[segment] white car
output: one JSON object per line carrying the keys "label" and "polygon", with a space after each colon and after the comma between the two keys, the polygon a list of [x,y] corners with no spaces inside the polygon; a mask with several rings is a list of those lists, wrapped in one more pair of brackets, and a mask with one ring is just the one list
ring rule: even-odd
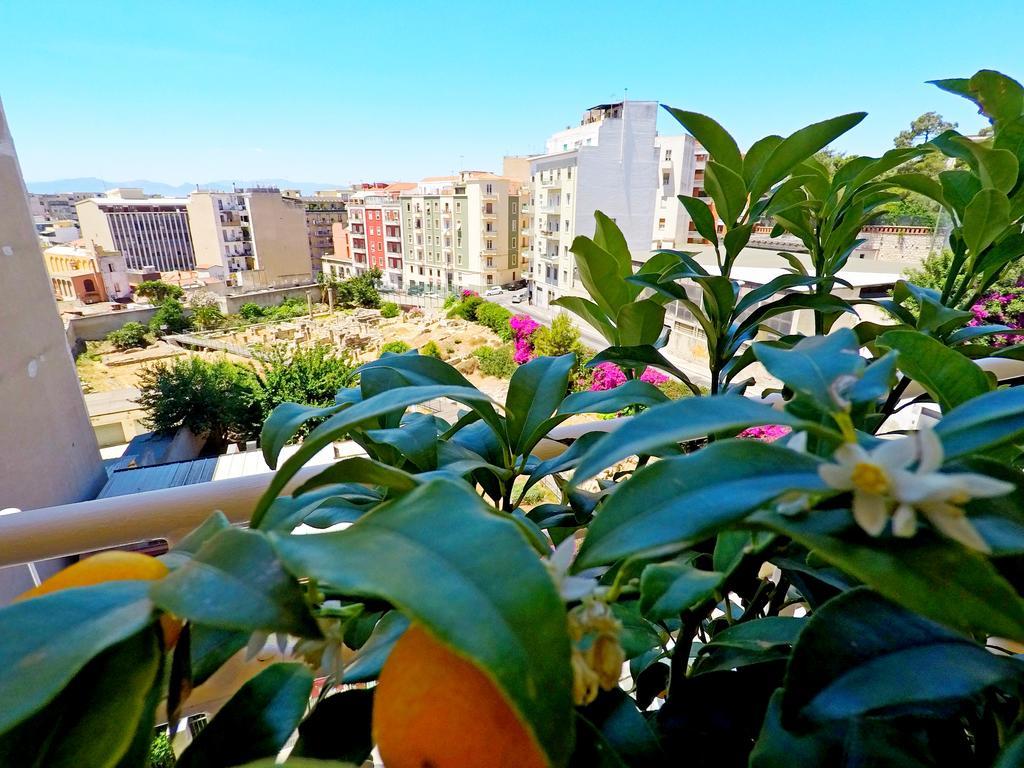
{"label": "white car", "polygon": [[502,294],[502,290],[499,286],[495,286],[486,290],[485,295],[488,296],[496,296]]}
{"label": "white car", "polygon": [[515,304],[521,303],[524,299],[524,297],[522,293],[520,293],[515,295],[512,299],[512,303]]}

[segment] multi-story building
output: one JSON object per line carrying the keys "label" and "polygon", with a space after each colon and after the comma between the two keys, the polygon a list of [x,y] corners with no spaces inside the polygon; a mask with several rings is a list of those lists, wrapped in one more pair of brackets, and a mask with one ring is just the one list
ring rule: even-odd
{"label": "multi-story building", "polygon": [[52,246],[43,250],[43,257],[57,301],[79,301],[86,304],[127,299],[131,296],[131,288],[124,256],[117,252],[105,251],[101,247],[81,241]]}
{"label": "multi-story building", "polygon": [[681,248],[690,238],[690,217],[678,199],[678,195],[693,195],[695,168],[695,158],[699,144],[688,134],[667,136],[656,136],[655,143],[659,158],[658,172],[659,180],[655,195],[654,226],[651,241],[651,250]]}
{"label": "multi-story building", "polygon": [[363,184],[359,191],[353,193],[347,204],[348,216],[349,241],[352,274],[359,275],[370,269],[381,270],[384,286],[401,291],[406,284],[403,273],[403,241],[401,205],[399,195],[404,191],[415,188],[415,184],[403,183],[381,184]]}
{"label": "multi-story building", "polygon": [[86,198],[75,203],[83,238],[108,251],[117,251],[123,254],[129,269],[139,269],[151,266],[159,271],[188,270],[195,268],[195,256],[192,243],[186,198],[146,198],[141,189],[127,188],[111,190],[103,197]]}
{"label": "multi-story building", "polygon": [[228,274],[256,269],[252,237],[242,225],[249,220],[244,194],[209,191],[198,191],[190,194],[187,203],[187,208],[197,267],[207,267],[221,266]]}
{"label": "multi-story building", "polygon": [[323,256],[333,252],[332,226],[337,223],[345,224],[347,220],[345,201],[341,197],[333,195],[323,195],[305,196],[293,190],[284,190],[284,196],[299,200],[305,207],[306,225],[313,276],[323,272],[322,262]]}
{"label": "multi-story building", "polygon": [[519,249],[521,270],[517,279],[522,280],[528,278],[531,269],[533,246],[534,212],[533,201],[533,188],[531,180],[530,167],[531,158],[527,156],[506,156],[503,160],[503,177],[519,182]]}
{"label": "multi-story building", "polygon": [[335,223],[332,227],[333,253],[325,254],[322,260],[323,274],[329,277],[337,279],[344,279],[354,275],[353,263],[351,247],[351,230],[347,224]]}
{"label": "multi-story building", "polygon": [[453,292],[469,289],[477,291],[521,279],[528,264],[528,257],[522,255],[520,238],[521,214],[520,182],[489,173],[465,171],[456,176],[428,178],[414,189],[404,193],[401,197],[406,268],[405,273],[409,286],[418,290]]}
{"label": "multi-story building", "polygon": [[35,224],[69,220],[74,222],[78,220],[75,204],[79,201],[98,196],[98,193],[62,193],[58,194],[29,194],[29,201],[30,210]]}
{"label": "multi-story building", "polygon": [[580,125],[554,134],[547,141],[545,154],[531,158],[531,181],[533,188],[533,301],[539,307],[547,307],[552,299],[565,294],[583,295],[570,246],[576,234],[593,235],[595,211],[600,210],[614,220],[622,231],[635,260],[644,261],[647,257],[654,225],[654,205],[658,182],[658,153],[655,146],[657,102],[626,101],[595,106],[585,113]]}

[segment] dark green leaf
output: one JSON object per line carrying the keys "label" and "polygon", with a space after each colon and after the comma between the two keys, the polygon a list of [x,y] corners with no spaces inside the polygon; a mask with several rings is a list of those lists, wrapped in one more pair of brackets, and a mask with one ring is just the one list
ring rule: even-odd
{"label": "dark green leaf", "polygon": [[356,689],[333,694],[319,701],[311,714],[306,717],[299,727],[299,737],[292,752],[294,756],[348,761],[358,765],[369,759],[373,746],[371,735],[371,725],[374,689]]}
{"label": "dark green leaf", "polygon": [[508,437],[513,453],[517,455],[528,452],[540,437],[534,433],[550,417],[566,395],[570,373],[576,362],[576,354],[570,353],[557,357],[539,357],[519,367],[512,376],[506,398],[506,421]]}
{"label": "dark green leaf", "polygon": [[[663,460],[645,467],[619,486],[601,507],[592,524],[577,557],[576,566],[582,568],[611,563],[618,559],[670,546],[677,547],[700,540],[740,520],[748,514],[786,492],[800,490],[821,490],[825,488],[817,472],[819,461],[813,457],[779,446],[752,440],[727,440],[716,442],[693,454]],[[601,446],[600,442],[591,450],[597,452]]]}
{"label": "dark green leaf", "polygon": [[858,342],[852,330],[843,328],[827,336],[810,337],[799,342],[789,350],[762,344],[754,344],[754,352],[758,359],[770,373],[795,391],[807,395],[823,405],[834,406],[840,393],[834,390],[835,383],[840,377],[858,375],[866,363],[857,352]]}
{"label": "dark green leaf", "polygon": [[235,654],[246,646],[250,636],[250,632],[218,629],[201,624],[189,623],[191,672],[193,685],[197,686],[202,684]]}
{"label": "dark green leaf", "polygon": [[705,148],[716,161],[738,173],[743,172],[743,160],[736,142],[726,130],[712,118],[699,113],[691,112],[665,106],[666,110]]}
{"label": "dark green leaf", "polygon": [[159,558],[172,570],[180,566],[192,558],[204,543],[221,531],[230,527],[230,523],[225,515],[217,509],[205,521],[179,541],[169,552]]}
{"label": "dark green leaf", "polygon": [[977,176],[967,170],[951,170],[940,172],[939,178],[944,198],[957,214],[962,222],[966,207],[981,189],[981,184]]}
{"label": "dark green leaf", "polygon": [[697,569],[685,561],[649,564],[641,574],[641,610],[645,616],[652,620],[658,620],[678,617],[681,612],[713,596],[726,576],[722,573]]}
{"label": "dark green leaf", "polygon": [[718,239],[714,216],[709,207],[702,199],[685,195],[678,195],[679,200],[686,210],[701,237],[707,240],[714,246],[718,247]]}
{"label": "dark green leaf", "polygon": [[976,258],[988,247],[1009,224],[1009,202],[1005,194],[994,189],[981,189],[965,208],[962,227],[962,235],[971,254]]}
{"label": "dark green leaf", "polygon": [[298,725],[306,709],[313,682],[312,674],[303,664],[279,663],[272,665],[244,684],[216,715],[205,728],[200,731],[178,759],[177,768],[222,768],[277,754]]}
{"label": "dark green leaf", "polygon": [[590,296],[607,316],[611,318],[616,316],[620,308],[631,301],[634,294],[619,273],[616,258],[585,236],[577,236],[571,244],[570,251],[574,254],[580,280]]}
{"label": "dark green leaf", "polygon": [[[151,629],[144,629],[100,653],[85,666],[59,695],[34,717],[11,731],[0,734],[0,765],[30,768],[112,768],[132,746],[137,729],[145,721],[151,725],[156,702],[150,694],[156,684],[161,655],[156,633]],[[15,702],[5,700],[5,707]]]}
{"label": "dark green leaf", "polygon": [[626,240],[615,221],[600,211],[595,211],[596,225],[594,239],[595,244],[614,258],[619,276],[624,278],[632,274],[632,260]]}
{"label": "dark green leaf", "polygon": [[935,427],[935,432],[942,440],[945,455],[947,459],[978,453],[1013,441],[1024,435],[1024,388],[1015,387],[1002,389],[981,395],[946,413]]}
{"label": "dark green leaf", "polygon": [[352,658],[344,670],[343,682],[348,683],[366,682],[377,678],[385,660],[396,642],[409,626],[409,620],[398,611],[389,611],[377,623],[369,637]]}
{"label": "dark green leaf", "polygon": [[893,604],[866,588],[855,589],[833,598],[813,614],[800,635],[789,664],[782,702],[784,718],[806,718],[820,723],[945,701],[969,698],[987,688],[1024,673],[1024,663],[995,655],[971,640]]}
{"label": "dark green leaf", "polygon": [[616,323],[618,330],[618,343],[622,346],[652,345],[657,341],[663,330],[664,320],[666,311],[664,306],[654,299],[648,299],[633,302],[622,307],[616,317]]}
{"label": "dark green leaf", "polygon": [[347,407],[349,404],[337,404],[326,407],[316,407],[293,403],[283,403],[275,408],[264,424],[261,433],[261,448],[268,466],[275,469],[281,451],[290,439],[295,436],[303,424],[311,420],[330,416]]}
{"label": "dark green leaf", "polygon": [[[852,527],[852,519],[845,510],[819,511],[799,518],[763,513],[756,515],[755,520],[813,550],[816,555],[873,588],[885,597],[929,618],[965,632],[988,633],[1019,640],[1024,639],[1024,602],[985,558],[955,542],[922,533],[911,539],[886,539],[884,548],[875,540]],[[993,611],[992,605],[999,605],[1001,610]]]}
{"label": "dark green leaf", "polygon": [[721,432],[738,432],[749,427],[766,424],[782,424],[798,428],[812,428],[800,420],[770,406],[748,398],[732,395],[720,395],[678,400],[655,407],[629,419],[614,433],[599,440],[584,457],[577,469],[573,482],[579,483],[594,476],[603,469],[633,455],[654,454],[667,446]]}
{"label": "dark green leaf", "polygon": [[581,710],[579,714],[598,730],[606,743],[627,766],[646,766],[661,765],[666,760],[653,730],[630,696],[617,687],[610,692],[602,692],[594,702]]}
{"label": "dark green leaf", "polygon": [[70,589],[41,596],[10,605],[0,610],[0,716],[0,734],[40,709],[57,695],[93,657],[113,645],[137,633],[153,620],[153,606],[147,596],[150,582],[124,581]]}
{"label": "dark green leaf", "polygon": [[555,763],[565,758],[570,747],[571,677],[565,610],[549,575],[513,521],[495,515],[466,484],[436,479],[395,500],[379,506],[346,530],[304,537],[270,534],[281,556],[295,575],[309,578],[344,593],[387,600],[489,674],[523,716]]}
{"label": "dark green leaf", "polygon": [[551,301],[552,305],[562,307],[575,314],[598,331],[608,343],[614,345],[618,344],[618,337],[616,328],[607,315],[598,305],[588,299],[572,296],[563,296]]}
{"label": "dark green leaf", "polygon": [[878,344],[899,351],[897,366],[909,377],[920,384],[946,412],[990,390],[989,381],[982,370],[977,364],[933,338],[913,330],[897,330],[885,333],[876,340]]}
{"label": "dark green leaf", "polygon": [[707,172],[705,178],[705,186],[715,203],[720,216],[730,227],[738,220],[746,203],[747,193],[743,178],[736,172],[721,164],[712,160],[707,163]]}
{"label": "dark green leaf", "polygon": [[152,586],[151,597],[157,605],[175,615],[217,628],[244,631],[284,632],[303,637],[320,637],[320,631],[307,608],[302,590],[296,580],[286,572],[265,535],[255,531],[230,528],[222,532],[205,544],[191,561]]}

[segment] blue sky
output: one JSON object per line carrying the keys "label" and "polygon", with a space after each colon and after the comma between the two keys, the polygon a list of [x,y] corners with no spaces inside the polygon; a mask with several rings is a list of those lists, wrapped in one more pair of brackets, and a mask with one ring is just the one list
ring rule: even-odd
{"label": "blue sky", "polygon": [[[838,150],[877,154],[918,114],[935,109],[970,132],[982,124],[968,104],[925,84],[928,79],[969,75],[980,68],[997,68],[1024,81],[1024,46],[1020,45],[1024,6],[1019,0],[992,0],[983,4],[936,0],[756,2],[716,0],[664,2],[444,2],[211,2],[37,2],[8,0],[0,4],[0,89],[26,178],[31,181],[84,176],[118,179],[143,178],[173,183],[274,177],[339,183],[376,179],[413,179],[463,168],[500,168],[502,154],[537,152],[548,134],[577,122],[583,108],[627,94],[710,114],[730,129],[744,148],[765,133],[787,133],[810,122],[857,109],[870,112],[865,122],[837,143]],[[680,132],[666,114],[658,127],[663,134]]]}

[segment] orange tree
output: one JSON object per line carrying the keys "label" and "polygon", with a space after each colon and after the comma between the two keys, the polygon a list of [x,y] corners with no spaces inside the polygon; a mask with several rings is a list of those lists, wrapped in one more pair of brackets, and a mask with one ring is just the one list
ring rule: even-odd
{"label": "orange tree", "polygon": [[[993,123],[992,137],[977,142],[948,131],[922,147],[824,169],[812,156],[862,117],[856,114],[816,124],[785,138],[769,135],[742,153],[724,128],[702,114],[672,111],[711,153],[706,185],[725,232],[702,201],[681,201],[719,257],[712,271],[684,252],[659,252],[635,273],[622,233],[600,214],[595,238],[578,238],[573,248],[590,299],[563,300],[610,341],[595,362],[614,361],[631,379],[611,391],[567,394],[574,355],[539,358],[515,370],[504,404],[496,403],[445,362],[416,354],[384,354],[327,407],[280,405],[263,426],[262,450],[277,472],[244,531],[215,514],[164,557],[169,572],[156,580],[126,579],[49,591],[0,610],[0,764],[143,766],[160,702],[174,721],[193,690],[242,648],[279,634],[295,661],[275,664],[245,683],[178,759],[181,766],[268,764],[297,731],[289,764],[315,759],[360,764],[376,742],[388,765],[713,766],[853,765],[1016,766],[1024,761],[1023,670],[1014,652],[1024,640],[1024,484],[1021,477],[1024,389],[998,385],[975,360],[1022,357],[1022,346],[990,343],[1005,328],[973,325],[966,307],[1024,255],[1024,88],[1001,74],[986,71],[938,85],[974,100]],[[832,295],[862,223],[898,189],[911,189],[943,204],[953,220],[951,276],[942,292],[900,282],[891,299],[873,302],[891,317],[887,323],[855,322],[857,305]],[[660,350],[664,306],[682,301],[706,332],[713,394],[671,402],[634,374],[650,364],[678,375]],[[791,272],[745,294],[730,273],[758,220],[801,238],[809,257],[788,260]],[[572,415],[625,411],[637,412],[611,432],[586,434],[559,454],[544,438]],[[338,438],[355,441],[366,455],[338,461],[286,493],[308,459]],[[885,175],[914,152],[942,153],[963,162],[932,181],[911,174]],[[784,384],[776,407],[745,396],[739,374],[755,361]],[[933,400],[943,412],[935,426],[894,432],[890,416],[915,400]],[[765,320],[797,309],[815,313],[816,335],[770,335]],[[558,501],[525,510],[520,500],[535,483],[552,478],[561,492]],[[446,397],[465,409],[453,423],[410,409]],[[736,438],[746,428],[774,423],[792,430],[775,444]],[[157,624],[168,613],[185,624],[172,648]],[[315,420],[297,452],[277,466],[282,446]],[[310,703],[314,675],[329,676],[326,692]]]}

